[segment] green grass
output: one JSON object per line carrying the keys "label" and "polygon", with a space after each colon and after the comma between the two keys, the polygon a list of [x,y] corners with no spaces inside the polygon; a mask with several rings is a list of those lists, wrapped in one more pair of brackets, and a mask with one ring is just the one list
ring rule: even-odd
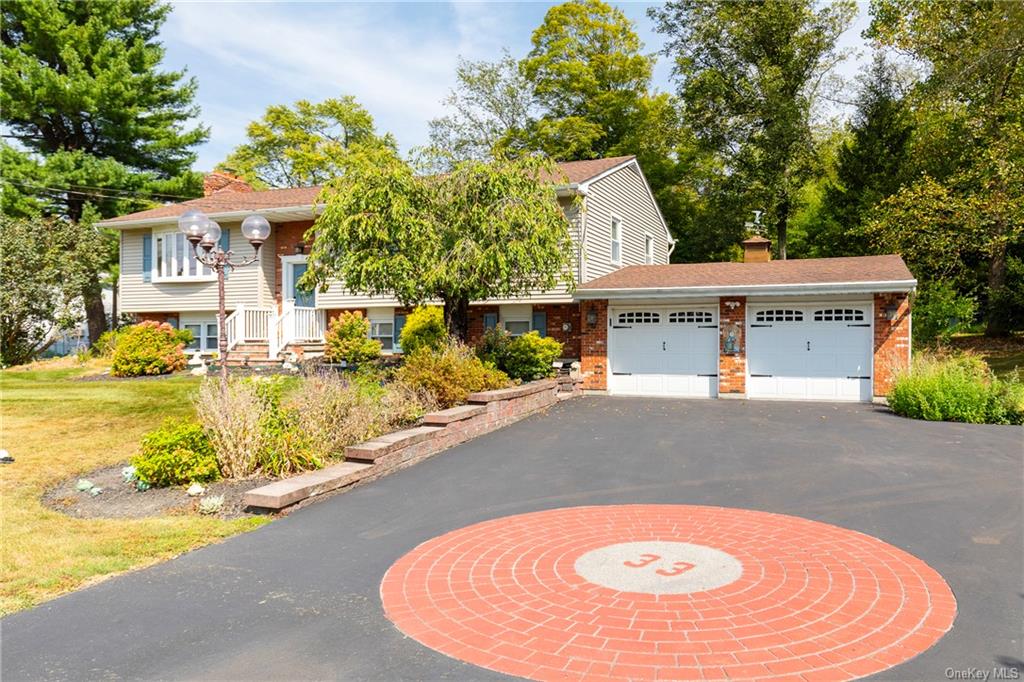
{"label": "green grass", "polygon": [[0,371],[0,446],[10,452],[17,462],[0,467],[0,530],[4,539],[0,553],[0,612],[5,614],[29,607],[110,575],[158,562],[188,550],[261,525],[267,519],[255,518],[226,521],[190,515],[132,519],[73,519],[43,506],[38,498],[49,487],[66,478],[126,460],[136,451],[140,437],[166,417],[192,414],[190,395],[199,381],[187,376],[135,381],[75,381],[77,377],[99,368],[96,362],[84,367],[62,362],[39,363],[29,370]]}

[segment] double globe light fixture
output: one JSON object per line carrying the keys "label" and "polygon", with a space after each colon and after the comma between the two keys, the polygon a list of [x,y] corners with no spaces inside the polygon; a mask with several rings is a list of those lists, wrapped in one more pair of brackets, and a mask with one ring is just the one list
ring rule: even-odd
{"label": "double globe light fixture", "polygon": [[231,250],[226,251],[219,246],[222,233],[220,225],[197,209],[189,209],[178,218],[178,227],[191,245],[193,253],[197,261],[210,268],[216,273],[218,286],[218,354],[222,390],[226,392],[227,384],[227,341],[225,287],[225,270],[246,266],[258,260],[261,247],[269,236],[271,227],[266,218],[257,214],[248,215],[241,224],[242,235],[247,239],[254,249],[253,256],[247,259],[233,260]]}

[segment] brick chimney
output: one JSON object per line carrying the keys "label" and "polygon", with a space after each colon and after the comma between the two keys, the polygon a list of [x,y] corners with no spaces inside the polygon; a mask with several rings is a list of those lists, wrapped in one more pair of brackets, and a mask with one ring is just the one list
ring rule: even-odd
{"label": "brick chimney", "polygon": [[755,236],[742,241],[744,252],[744,262],[749,263],[760,263],[769,262],[771,258],[771,241],[763,237]]}
{"label": "brick chimney", "polygon": [[208,174],[204,177],[204,196],[209,196],[216,193],[245,193],[254,191],[253,187],[238,177],[222,171],[215,171]]}

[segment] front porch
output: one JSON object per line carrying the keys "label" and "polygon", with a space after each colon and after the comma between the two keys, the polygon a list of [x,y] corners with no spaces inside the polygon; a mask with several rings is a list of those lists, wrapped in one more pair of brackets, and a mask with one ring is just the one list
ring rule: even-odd
{"label": "front porch", "polygon": [[240,305],[227,316],[225,323],[230,364],[266,364],[280,361],[284,352],[289,350],[299,355],[317,355],[322,353],[327,321],[326,310],[296,305],[293,301],[284,301],[279,312],[276,308]]}

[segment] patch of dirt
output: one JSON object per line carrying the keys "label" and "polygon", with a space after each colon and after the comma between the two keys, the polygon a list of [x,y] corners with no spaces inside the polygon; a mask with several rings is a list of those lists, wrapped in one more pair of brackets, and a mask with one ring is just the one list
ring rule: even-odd
{"label": "patch of dirt", "polygon": [[951,346],[960,350],[968,350],[984,354],[1007,354],[1024,352],[1024,335],[1015,334],[1008,337],[996,338],[991,338],[980,335],[970,335],[954,336],[950,341]]}
{"label": "patch of dirt", "polygon": [[[191,497],[186,494],[186,487],[153,488],[141,492],[136,490],[134,482],[125,484],[121,472],[126,462],[115,466],[102,468],[86,474],[67,479],[44,493],[40,500],[45,506],[75,518],[137,518],[198,513],[199,499],[216,495],[224,495],[224,504],[221,512],[212,516],[223,519],[234,519],[255,515],[243,510],[242,497],[249,490],[270,483],[272,479],[258,478],[235,481],[220,481],[208,485],[203,496]],[[88,492],[79,492],[75,487],[80,479],[86,479],[104,491],[95,497]]]}
{"label": "patch of dirt", "polygon": [[143,381],[165,379],[174,376],[184,374],[188,374],[188,372],[178,372],[156,375],[144,375],[132,377],[121,377],[112,375],[109,370],[104,372],[96,374],[88,374],[78,377],[72,380],[87,382],[94,381]]}

